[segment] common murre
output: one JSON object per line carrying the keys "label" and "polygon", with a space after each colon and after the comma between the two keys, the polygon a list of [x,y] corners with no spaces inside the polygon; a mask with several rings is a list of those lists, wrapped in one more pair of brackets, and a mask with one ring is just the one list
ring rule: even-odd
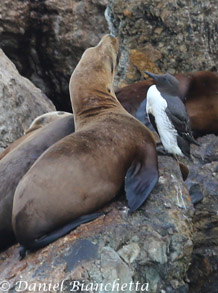
{"label": "common murre", "polygon": [[150,86],[148,90],[147,95],[146,111],[149,118],[153,126],[158,133],[165,150],[169,153],[174,155],[185,156],[183,155],[190,156],[190,144],[193,143],[199,145],[194,138],[191,131],[190,122],[185,106],[179,97],[179,81],[175,77],[170,74],[159,75],[148,72],[144,72],[149,76],[155,80],[155,85]]}

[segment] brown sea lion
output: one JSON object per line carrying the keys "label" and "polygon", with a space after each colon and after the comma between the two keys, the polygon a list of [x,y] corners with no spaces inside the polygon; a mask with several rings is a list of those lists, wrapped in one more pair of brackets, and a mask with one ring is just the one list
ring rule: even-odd
{"label": "brown sea lion", "polygon": [[26,140],[28,136],[32,135],[32,132],[47,125],[48,124],[56,120],[63,118],[67,116],[72,115],[72,113],[65,112],[61,111],[53,111],[41,115],[35,118],[26,131],[25,129],[24,135],[15,141],[6,148],[0,155],[0,160],[6,155],[20,144],[25,140]]}
{"label": "brown sea lion", "polygon": [[131,84],[119,89],[117,89],[115,93],[119,101],[122,105],[131,115],[136,116],[136,114],[141,103],[145,100],[149,87],[155,83],[154,82],[151,78]]}
{"label": "brown sea lion", "polygon": [[185,104],[190,118],[191,123],[191,127],[196,136],[200,136],[212,133],[218,135],[218,75],[215,73],[207,71],[200,72],[189,73],[186,77],[190,82],[186,98]]}
{"label": "brown sea lion", "polygon": [[[188,114],[190,118],[191,128],[195,137],[197,137],[211,133],[218,134],[218,75],[208,71],[204,71],[200,72],[196,72],[173,75],[179,80],[179,96],[185,104]],[[147,126],[150,128],[149,122],[146,118],[145,103],[144,104],[148,89],[153,83],[150,79],[146,79],[146,80],[135,83],[122,88],[116,91],[117,98],[128,112],[135,116]]]}
{"label": "brown sea lion", "polygon": [[89,221],[97,216],[94,212],[112,200],[116,195],[125,181],[125,191],[131,213],[140,207],[149,195],[158,180],[158,170],[155,143],[151,133],[145,126],[127,112],[118,101],[114,93],[113,82],[117,64],[118,41],[113,35],[105,35],[97,46],[86,50],[71,77],[70,84],[70,93],[75,120],[75,133],[67,136],[49,148],[35,163],[20,182],[16,190],[14,200],[12,221],[17,240],[24,248],[23,254],[26,249],[32,250],[40,248],[54,241],[82,223]]}
{"label": "brown sea lion", "polygon": [[25,130],[25,134],[26,134],[44,126],[48,124],[61,118],[63,118],[67,116],[72,115],[72,113],[61,111],[50,111],[52,112],[45,113],[35,118],[29,127]]}
{"label": "brown sea lion", "polygon": [[59,140],[70,133],[74,132],[74,121],[72,113],[71,115],[53,122],[44,127],[29,133],[23,137],[19,139],[19,143],[5,156],[0,161],[0,251],[5,249],[15,242],[14,234],[12,228],[11,218],[14,193],[17,185],[22,177],[26,173],[36,160],[46,149]]}

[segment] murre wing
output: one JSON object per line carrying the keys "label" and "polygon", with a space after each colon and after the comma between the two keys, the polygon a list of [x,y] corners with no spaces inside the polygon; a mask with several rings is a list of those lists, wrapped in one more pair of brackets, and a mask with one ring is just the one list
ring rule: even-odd
{"label": "murre wing", "polygon": [[167,107],[165,110],[168,117],[173,124],[178,133],[179,136],[186,140],[190,143],[193,143],[199,146],[198,142],[193,137],[190,125],[190,120],[186,110],[185,106],[178,96],[173,96],[163,95],[163,96],[167,102]]}

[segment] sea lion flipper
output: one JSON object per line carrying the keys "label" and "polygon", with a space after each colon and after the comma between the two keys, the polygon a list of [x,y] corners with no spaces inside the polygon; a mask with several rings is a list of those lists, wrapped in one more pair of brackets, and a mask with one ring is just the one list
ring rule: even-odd
{"label": "sea lion flipper", "polygon": [[128,201],[128,205],[130,209],[130,213],[134,212],[136,210],[142,205],[149,195],[158,180],[158,172],[157,168],[154,168],[154,163],[152,167],[151,166],[151,165],[145,162],[138,160],[134,160],[136,161],[133,161],[127,172],[125,180],[125,187],[126,197]]}
{"label": "sea lion flipper", "polygon": [[46,235],[45,235],[38,239],[34,240],[34,242],[30,243],[29,243],[28,247],[21,246],[20,251],[20,260],[21,260],[25,257],[26,253],[26,251],[31,250],[29,251],[34,251],[44,247],[49,244],[66,235],[72,231],[74,229],[75,229],[82,224],[88,223],[89,222],[105,214],[101,212],[97,213],[94,213],[82,216],[76,219],[64,226]]}

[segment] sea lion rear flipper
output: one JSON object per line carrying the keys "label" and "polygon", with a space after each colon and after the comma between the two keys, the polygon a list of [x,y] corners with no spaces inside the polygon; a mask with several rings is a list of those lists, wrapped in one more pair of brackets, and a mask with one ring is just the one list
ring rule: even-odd
{"label": "sea lion rear flipper", "polygon": [[149,195],[156,184],[158,180],[158,171],[156,159],[156,154],[152,154],[149,156],[147,156],[147,160],[143,161],[137,159],[133,161],[127,172],[125,180],[125,188],[126,196],[130,210],[129,212],[131,213],[138,209],[142,205]]}
{"label": "sea lion rear flipper", "polygon": [[73,221],[66,225],[48,234],[43,236],[40,238],[29,244],[28,247],[21,246],[20,252],[20,260],[21,260],[25,257],[27,249],[28,250],[33,251],[44,247],[49,244],[66,235],[72,231],[74,229],[75,229],[82,224],[84,224],[93,220],[105,214],[101,212],[98,213],[95,213],[87,215],[85,215],[73,220]]}

